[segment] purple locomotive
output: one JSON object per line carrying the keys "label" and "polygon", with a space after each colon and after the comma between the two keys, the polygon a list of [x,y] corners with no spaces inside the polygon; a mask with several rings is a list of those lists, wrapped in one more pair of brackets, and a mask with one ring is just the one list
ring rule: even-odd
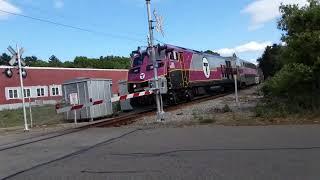
{"label": "purple locomotive", "polygon": [[[173,104],[181,100],[192,100],[194,96],[196,96],[232,88],[234,85],[233,73],[238,73],[238,84],[242,86],[256,84],[258,80],[258,74],[256,66],[253,64],[239,59],[235,56],[231,57],[223,57],[171,45],[158,45],[156,48],[156,58],[158,66],[158,75],[162,84],[165,88],[165,92],[162,92],[164,99],[167,104]],[[154,78],[153,63],[150,59],[148,54],[148,50],[140,50],[139,47],[137,51],[133,51],[131,55],[132,59],[132,66],[128,74],[128,87],[129,93],[139,92],[149,88]],[[144,98],[134,99],[134,104],[148,104],[152,103],[153,98],[143,97]]]}

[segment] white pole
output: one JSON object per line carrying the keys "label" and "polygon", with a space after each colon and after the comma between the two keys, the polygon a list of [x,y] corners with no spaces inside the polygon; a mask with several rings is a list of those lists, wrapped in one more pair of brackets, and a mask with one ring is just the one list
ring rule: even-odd
{"label": "white pole", "polygon": [[23,106],[24,122],[24,127],[25,125],[24,129],[25,131],[29,131],[28,124],[27,125],[26,109],[25,105],[24,90],[23,80],[22,73],[22,68],[21,64],[20,51],[18,45],[16,45],[17,51],[18,64],[19,68],[20,83],[21,97]]}
{"label": "white pole", "polygon": [[74,112],[74,124],[77,125],[77,114],[75,109]]}
{"label": "white pole", "polygon": [[239,104],[238,92],[237,81],[237,74],[234,74],[235,89],[235,96],[236,104],[239,108],[240,107]]}
{"label": "white pole", "polygon": [[[154,73],[154,77],[156,89],[159,89],[159,84],[157,68],[158,69],[157,59],[156,61],[155,57],[155,50],[153,46],[153,42],[154,38],[153,33],[153,22],[151,14],[150,6],[151,0],[146,0],[147,10],[148,17],[149,33],[149,48],[151,48],[151,59],[153,62]],[[162,102],[160,92],[161,91],[157,90],[156,95],[157,113],[156,121],[160,122],[163,121],[164,121],[164,117],[163,104],[160,102]]]}
{"label": "white pole", "polygon": [[33,121],[32,113],[32,109],[31,105],[32,107],[31,103],[31,99],[29,96],[29,110],[30,122],[30,126],[32,129],[33,125]]}

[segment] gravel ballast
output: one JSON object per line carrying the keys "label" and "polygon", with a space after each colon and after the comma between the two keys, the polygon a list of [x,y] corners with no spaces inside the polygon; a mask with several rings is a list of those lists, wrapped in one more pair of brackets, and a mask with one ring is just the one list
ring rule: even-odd
{"label": "gravel ballast", "polygon": [[239,118],[241,114],[245,113],[245,116],[252,116],[252,109],[254,109],[261,96],[258,95],[258,91],[257,86],[253,86],[243,90],[239,91],[240,108],[236,105],[235,100],[234,94],[229,95],[208,101],[190,105],[184,106],[180,109],[171,111],[165,113],[165,122],[156,122],[156,118],[154,115],[141,117],[133,124],[128,127],[147,127],[151,128],[162,127],[175,127],[192,126],[200,124],[212,124],[219,125],[224,124],[229,120],[222,116],[236,116],[236,118]]}

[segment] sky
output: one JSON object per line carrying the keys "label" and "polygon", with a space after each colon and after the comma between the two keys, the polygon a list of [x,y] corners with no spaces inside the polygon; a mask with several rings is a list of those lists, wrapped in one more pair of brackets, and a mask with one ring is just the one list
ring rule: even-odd
{"label": "sky", "polygon": [[[97,57],[111,55],[127,56],[139,46],[146,46],[148,29],[145,0],[83,0],[79,1],[69,0],[0,0],[0,53],[7,52],[8,45],[14,46],[17,44],[25,49],[24,57],[34,55],[46,61],[53,54],[62,61],[73,60],[77,56]],[[218,52],[222,55],[227,56],[236,53],[240,58],[255,62],[257,58],[261,56],[266,46],[276,43],[280,43],[281,31],[277,29],[277,22],[280,16],[279,7],[281,3],[305,5],[308,0],[201,0],[151,0],[152,8],[156,10],[157,14],[163,17],[164,36],[155,31],[156,43],[166,43],[202,51],[209,50]],[[38,19],[52,22],[50,23],[36,20]]]}

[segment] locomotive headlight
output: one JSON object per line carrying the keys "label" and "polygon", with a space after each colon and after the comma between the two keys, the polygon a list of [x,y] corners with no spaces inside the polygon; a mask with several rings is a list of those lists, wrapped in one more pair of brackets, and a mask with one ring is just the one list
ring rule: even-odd
{"label": "locomotive headlight", "polygon": [[134,83],[133,88],[136,88],[138,86],[135,84]]}

